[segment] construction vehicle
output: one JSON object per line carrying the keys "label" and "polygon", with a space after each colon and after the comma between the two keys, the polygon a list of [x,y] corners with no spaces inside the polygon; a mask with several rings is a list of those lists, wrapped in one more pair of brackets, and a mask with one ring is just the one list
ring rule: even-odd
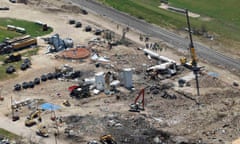
{"label": "construction vehicle", "polygon": [[39,125],[37,130],[36,133],[38,135],[44,137],[49,137],[48,130],[48,128],[44,125]]}
{"label": "construction vehicle", "polygon": [[[145,90],[143,89],[141,89],[133,104],[130,104],[130,108],[129,111],[132,112],[137,112],[144,111],[144,96]],[[142,100],[140,102],[138,101],[141,96],[142,96]]]}
{"label": "construction vehicle", "polygon": [[100,137],[100,142],[103,144],[117,144],[117,143],[112,136],[113,135],[107,134],[109,135],[104,135]]}
{"label": "construction vehicle", "polygon": [[39,120],[39,122],[41,122],[41,118],[40,114],[41,116],[41,111],[39,110],[37,110],[33,112],[28,116],[27,117],[25,121],[25,126],[31,127],[32,126],[37,124]]}
{"label": "construction vehicle", "polygon": [[30,119],[28,116],[27,119],[25,121],[25,126],[30,127],[37,124],[37,120],[33,119]]}
{"label": "construction vehicle", "polygon": [[6,59],[4,61],[5,64],[19,61],[21,60],[21,54],[17,53],[13,53],[15,54],[12,54],[6,57]]}
{"label": "construction vehicle", "polygon": [[16,121],[20,119],[20,117],[18,116],[12,116],[12,121]]}
{"label": "construction vehicle", "polygon": [[199,89],[198,74],[200,70],[200,67],[197,66],[197,59],[194,46],[193,43],[192,37],[192,33],[190,23],[188,12],[187,8],[185,11],[185,12],[187,20],[188,29],[190,41],[189,48],[191,57],[191,61],[189,62],[187,62],[187,58],[185,57],[181,58],[180,60],[181,64],[191,69],[195,75],[196,84],[197,92],[198,97],[200,94]]}
{"label": "construction vehicle", "polygon": [[30,119],[40,118],[41,112],[41,110],[37,109],[38,110],[34,111],[31,113],[30,114],[28,117],[30,117]]}
{"label": "construction vehicle", "polygon": [[70,102],[67,100],[66,99],[63,103],[64,106],[69,107],[71,106]]}
{"label": "construction vehicle", "polygon": [[190,41],[189,48],[191,57],[191,61],[187,62],[187,58],[185,57],[180,58],[180,61],[182,65],[186,65],[192,68],[192,67],[197,65],[197,59],[194,46],[193,43],[192,37],[192,33],[190,25],[189,17],[187,8],[185,11],[185,12],[187,20],[188,29]]}
{"label": "construction vehicle", "polygon": [[11,111],[12,117],[12,121],[16,121],[20,119],[19,114],[18,116],[18,111],[17,107],[14,107],[13,102],[13,98],[11,95]]}
{"label": "construction vehicle", "polygon": [[20,119],[17,107],[16,109],[13,109],[12,107],[12,121],[16,121]]}

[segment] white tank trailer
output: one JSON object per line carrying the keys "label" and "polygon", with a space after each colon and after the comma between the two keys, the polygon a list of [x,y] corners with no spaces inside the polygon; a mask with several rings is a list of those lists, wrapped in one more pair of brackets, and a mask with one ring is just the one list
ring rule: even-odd
{"label": "white tank trailer", "polygon": [[160,55],[152,51],[147,49],[143,49],[144,53],[152,57],[153,58],[158,59],[156,60],[161,60],[163,62],[168,62],[175,63],[177,62],[164,56],[160,56]]}
{"label": "white tank trailer", "polygon": [[173,60],[168,58],[169,57],[161,56],[158,54],[152,51],[147,49],[143,49],[144,53],[150,56],[151,57],[156,59],[159,60],[160,64],[158,65],[153,66],[148,68],[147,71],[156,70],[161,70],[159,71],[168,70],[168,73],[172,75],[174,75],[176,72],[176,61]]}

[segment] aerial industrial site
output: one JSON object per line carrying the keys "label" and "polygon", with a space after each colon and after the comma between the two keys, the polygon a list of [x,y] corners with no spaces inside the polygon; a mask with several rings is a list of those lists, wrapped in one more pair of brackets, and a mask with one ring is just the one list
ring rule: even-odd
{"label": "aerial industrial site", "polygon": [[[0,42],[0,64],[2,68],[0,84],[0,131],[0,143],[23,144],[240,144],[240,85],[239,68],[219,64],[209,61],[194,49],[198,44],[191,32],[191,21],[187,10],[185,10],[187,32],[175,33],[171,31],[173,37],[178,35],[186,41],[186,49],[178,49],[175,44],[155,36],[143,32],[129,23],[118,22],[83,5],[66,0],[0,0],[0,18],[7,19],[4,26],[0,24],[0,33],[3,38]],[[12,21],[18,19],[31,22],[31,26],[20,26]],[[41,32],[28,33],[32,27],[36,27]],[[91,0],[83,2],[102,5]],[[5,33],[11,32],[15,36],[6,36]],[[153,31],[157,31],[157,27],[153,25]]]}

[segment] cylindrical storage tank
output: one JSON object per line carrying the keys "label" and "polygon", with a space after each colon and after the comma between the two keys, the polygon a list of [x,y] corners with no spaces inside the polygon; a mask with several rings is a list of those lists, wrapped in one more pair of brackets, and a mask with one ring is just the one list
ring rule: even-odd
{"label": "cylindrical storage tank", "polygon": [[130,68],[127,68],[123,69],[123,76],[122,74],[123,78],[123,83],[126,88],[132,88],[132,69]]}
{"label": "cylindrical storage tank", "polygon": [[63,40],[66,47],[69,48],[73,48],[73,40],[71,38],[67,38]]}
{"label": "cylindrical storage tank", "polygon": [[95,81],[96,89],[100,90],[100,91],[104,90],[105,80],[104,76],[104,72],[99,72],[95,74]]}

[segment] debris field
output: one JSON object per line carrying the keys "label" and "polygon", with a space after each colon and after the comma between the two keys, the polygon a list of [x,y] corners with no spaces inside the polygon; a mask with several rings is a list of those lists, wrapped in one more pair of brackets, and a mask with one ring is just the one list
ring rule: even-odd
{"label": "debris field", "polygon": [[[148,38],[144,41],[140,41],[137,37],[135,42],[127,38],[131,36],[136,37],[136,32],[121,25],[116,32],[108,29],[103,20],[96,24],[90,20],[98,16],[87,12],[74,5],[62,0],[58,1],[36,0],[29,0],[28,5],[12,4],[10,6],[22,9],[32,7],[39,12],[38,16],[54,29],[53,33],[38,39],[39,50],[37,55],[31,57],[30,66],[24,71],[16,70],[17,77],[0,82],[1,94],[4,98],[0,105],[1,117],[6,119],[18,129],[14,132],[21,135],[21,129],[25,131],[23,144],[30,139],[38,143],[50,143],[56,141],[63,144],[85,144],[94,140],[100,143],[101,136],[111,135],[118,144],[214,144],[221,144],[230,143],[240,137],[240,91],[238,86],[228,82],[220,76],[211,74],[207,65],[199,74],[200,95],[196,95],[196,84],[192,70],[180,64],[179,59],[180,55],[169,47],[153,38]],[[48,129],[48,135],[40,131],[39,125],[45,125]],[[74,21],[81,21],[81,26],[72,26],[69,20]],[[54,15],[59,16],[64,15],[64,18],[53,20]],[[42,107],[45,103],[52,104],[46,109]],[[134,106],[138,112],[128,111]],[[35,111],[39,112],[36,117],[32,117]],[[88,32],[85,28],[90,26],[92,30]],[[14,115],[20,118],[12,121]],[[110,28],[117,26],[112,22]],[[62,26],[57,26],[63,19]],[[12,14],[18,11],[13,9]],[[32,19],[27,16],[23,19]],[[69,29],[69,35],[65,29]],[[74,8],[70,12],[69,8]]]}

